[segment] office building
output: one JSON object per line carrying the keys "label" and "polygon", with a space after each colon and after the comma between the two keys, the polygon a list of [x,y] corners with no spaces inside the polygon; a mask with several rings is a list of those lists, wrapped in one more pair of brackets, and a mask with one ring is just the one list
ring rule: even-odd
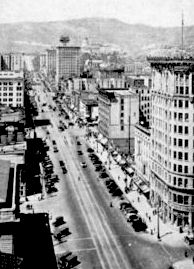
{"label": "office building", "polygon": [[79,77],[80,75],[80,47],[72,46],[57,46],[56,49],[56,83],[59,84],[60,82],[60,80],[65,80],[74,77]]}
{"label": "office building", "polygon": [[46,51],[46,66],[47,76],[52,76],[50,77],[55,78],[56,72],[56,49],[49,49],[47,50]]}
{"label": "office building", "polygon": [[98,105],[99,121],[98,126],[99,132],[108,139],[109,142],[113,142],[117,146],[124,152],[134,154],[134,149],[135,125],[139,119],[139,104],[138,95],[133,93],[128,90],[114,89],[99,89]]}
{"label": "office building", "polygon": [[9,106],[15,107],[20,106],[20,107],[24,105],[24,77],[23,72],[5,71],[1,71],[0,74],[0,103],[4,105]]}
{"label": "office building", "polygon": [[174,56],[149,57],[148,60],[150,62],[152,70],[152,109],[150,157],[150,200],[153,206],[160,206],[160,214],[164,221],[168,221],[179,226],[188,224],[192,229],[194,225],[194,180],[193,176],[194,172],[194,98],[194,59],[189,56],[185,56],[181,53]]}

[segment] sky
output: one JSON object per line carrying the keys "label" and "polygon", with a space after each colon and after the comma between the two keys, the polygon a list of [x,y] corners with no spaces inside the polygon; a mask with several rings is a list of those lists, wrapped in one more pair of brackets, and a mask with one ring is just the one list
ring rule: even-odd
{"label": "sky", "polygon": [[92,17],[115,18],[130,24],[145,24],[153,26],[169,27],[181,25],[181,15],[183,10],[184,16],[184,25],[194,25],[194,0],[0,0],[0,23],[8,23],[28,21],[56,21]]}

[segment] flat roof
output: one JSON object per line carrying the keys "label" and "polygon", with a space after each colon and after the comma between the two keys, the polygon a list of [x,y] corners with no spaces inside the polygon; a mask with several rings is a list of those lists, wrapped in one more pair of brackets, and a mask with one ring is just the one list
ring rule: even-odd
{"label": "flat roof", "polygon": [[6,202],[8,189],[9,178],[10,168],[11,164],[10,161],[0,160],[0,202]]}

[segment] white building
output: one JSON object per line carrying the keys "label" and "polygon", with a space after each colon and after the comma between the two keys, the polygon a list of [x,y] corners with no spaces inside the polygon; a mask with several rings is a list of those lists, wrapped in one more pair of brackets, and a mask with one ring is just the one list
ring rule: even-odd
{"label": "white building", "polygon": [[24,76],[23,72],[5,71],[1,71],[0,74],[0,103],[5,105],[8,106],[16,107],[19,106],[24,106]]}
{"label": "white building", "polygon": [[135,124],[138,122],[139,116],[139,104],[138,95],[135,94],[127,90],[122,90],[116,89],[112,90],[108,89],[100,89],[99,92],[98,102],[99,123],[98,128],[100,133],[117,146],[124,152],[128,153],[130,151],[132,154],[134,151]]}
{"label": "white building", "polygon": [[194,223],[194,139],[194,63],[194,59],[190,57],[185,57],[181,54],[180,56],[172,57],[152,57],[148,58],[152,68],[152,112],[151,135],[151,151],[150,192],[150,199],[153,205],[160,206],[161,210],[161,214],[164,221],[168,221],[179,226],[189,224],[193,229]]}

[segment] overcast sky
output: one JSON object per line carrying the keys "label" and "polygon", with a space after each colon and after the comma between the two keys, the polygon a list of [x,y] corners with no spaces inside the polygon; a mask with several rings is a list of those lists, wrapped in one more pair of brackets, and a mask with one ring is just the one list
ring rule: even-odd
{"label": "overcast sky", "polygon": [[64,20],[88,17],[96,17],[115,18],[131,24],[140,23],[155,26],[181,26],[181,12],[184,11],[184,15],[185,25],[194,25],[194,0],[0,0],[0,23],[4,23],[26,21],[49,21]]}

